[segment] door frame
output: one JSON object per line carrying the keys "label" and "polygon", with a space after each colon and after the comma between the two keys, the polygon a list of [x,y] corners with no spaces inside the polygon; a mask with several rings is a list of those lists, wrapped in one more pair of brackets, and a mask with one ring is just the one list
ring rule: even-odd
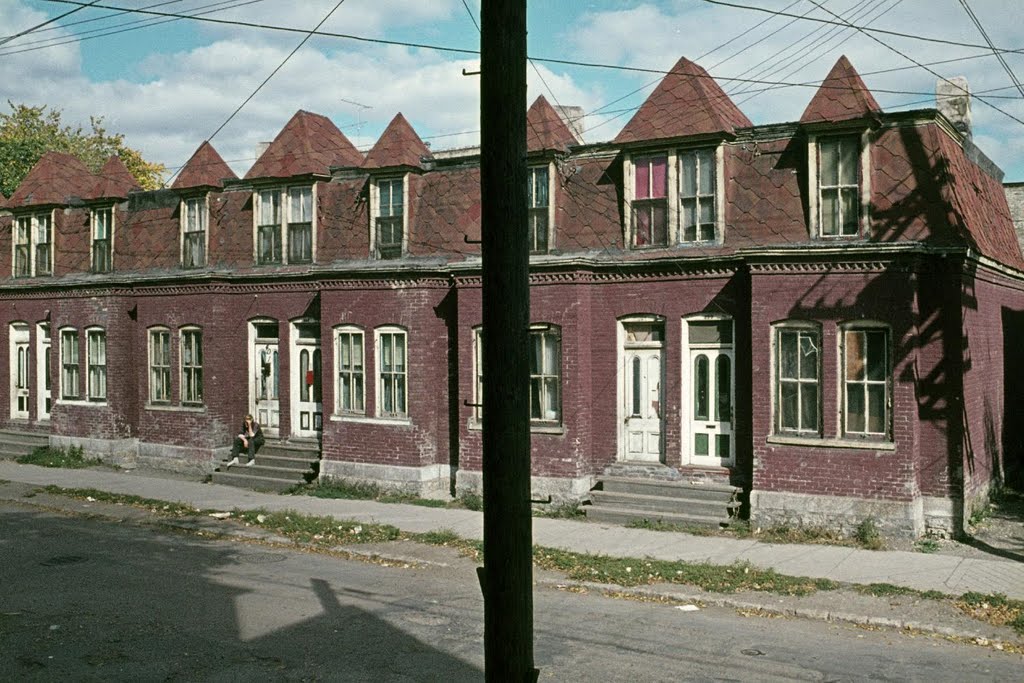
{"label": "door frame", "polygon": [[[31,404],[33,398],[31,370],[32,357],[31,338],[31,327],[27,322],[15,321],[9,324],[9,414],[11,420],[30,420]],[[25,411],[19,411],[18,406],[20,397],[18,391],[18,378],[19,372],[24,372]],[[18,360],[18,346],[23,347],[26,357],[23,364]]]}
{"label": "door frame", "polygon": [[[37,421],[49,421],[51,412],[47,406],[48,401],[51,408],[53,404],[53,385],[51,372],[52,340],[52,328],[50,322],[41,322],[36,325],[36,379],[35,383],[37,399],[37,405],[36,409]],[[51,379],[49,390],[46,386],[47,377]]]}
{"label": "door frame", "polygon": [[661,441],[659,457],[657,461],[649,461],[653,464],[666,462],[665,435],[666,415],[667,411],[665,407],[666,349],[664,338],[666,320],[664,316],[653,314],[637,314],[619,318],[616,322],[616,359],[617,393],[616,407],[617,441],[616,462],[627,461],[628,449],[628,431],[625,426],[629,417],[626,413],[627,381],[625,360],[626,356],[626,327],[631,324],[661,324],[663,341],[653,342],[636,347],[660,350],[660,387],[662,408],[660,417]]}
{"label": "door frame", "polygon": [[[268,318],[256,318],[248,321],[248,343],[247,347],[248,365],[247,379],[248,393],[248,405],[247,410],[259,421],[258,411],[256,406],[258,393],[256,376],[257,368],[256,347],[257,343],[268,343],[272,341],[277,345],[278,361],[278,394],[277,398],[278,410],[278,420],[280,425],[280,405],[281,401],[280,386],[280,368],[281,364],[280,345],[280,334],[275,338],[257,336],[257,325],[277,325],[280,331],[279,321]],[[279,438],[279,427],[273,427],[268,424],[260,423],[266,437]]]}
{"label": "door frame", "polygon": [[[732,316],[716,314],[699,314],[684,317],[681,322],[681,360],[680,407],[681,461],[683,465],[714,467],[733,467],[736,459],[736,439],[735,435],[736,413],[736,396],[735,321]],[[731,361],[730,393],[731,407],[731,445],[729,458],[719,458],[715,456],[697,456],[692,453],[693,431],[691,422],[691,413],[693,409],[692,358],[693,352],[701,350],[718,351],[728,351]],[[690,322],[729,322],[731,326],[731,342],[714,344],[691,344],[689,340],[689,326]]]}
{"label": "door frame", "polygon": [[[319,319],[301,318],[290,321],[289,326],[289,356],[290,364],[289,371],[293,373],[300,373],[300,354],[303,349],[319,351],[321,356],[320,371],[321,375],[319,379],[322,387],[323,378],[322,363],[323,356],[322,343],[322,332]],[[319,412],[314,411],[313,420],[309,429],[301,429],[301,415],[300,396],[302,378],[296,374],[289,378],[289,396],[291,422],[290,427],[291,435],[300,438],[316,438],[322,431],[323,409],[322,395],[319,405]],[[298,328],[302,325],[316,325],[318,333],[316,339],[300,337]],[[316,372],[314,364],[311,357],[311,371]],[[319,414],[319,430],[317,426],[317,414]]]}

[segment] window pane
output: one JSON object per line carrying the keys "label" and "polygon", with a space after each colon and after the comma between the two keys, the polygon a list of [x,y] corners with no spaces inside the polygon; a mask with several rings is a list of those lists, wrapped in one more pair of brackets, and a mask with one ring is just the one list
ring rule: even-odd
{"label": "window pane", "polygon": [[800,332],[800,379],[816,379],[818,375],[818,352],[817,337],[808,332]]}
{"label": "window pane", "polygon": [[787,430],[795,430],[799,428],[798,416],[799,412],[798,407],[799,403],[798,394],[798,384],[791,382],[783,382],[780,386],[780,420],[781,428]]}
{"label": "window pane", "polygon": [[548,189],[549,185],[548,174],[548,169],[544,167],[531,169],[531,185],[530,208],[549,207]]}
{"label": "window pane", "polygon": [[847,400],[847,431],[861,433],[865,432],[865,413],[863,384],[852,384],[847,386],[846,396]]}
{"label": "window pane", "polygon": [[868,416],[867,431],[872,433],[881,434],[886,433],[885,424],[885,384],[873,384],[867,386],[868,410],[867,409]]}
{"label": "window pane", "polygon": [[639,357],[634,357],[632,361],[632,409],[631,414],[634,416],[639,416],[641,407],[642,377],[641,361]]}
{"label": "window pane", "polygon": [[560,404],[559,389],[559,381],[557,377],[549,377],[544,380],[545,401],[544,408],[543,419],[547,421],[556,421],[560,419],[559,408]]}
{"label": "window pane", "polygon": [[855,188],[844,188],[840,190],[841,206],[842,234],[847,235],[855,235],[859,233],[858,216],[858,205],[857,194],[858,190]]}
{"label": "window pane", "polygon": [[667,196],[667,157],[666,156],[654,157],[651,161],[651,198],[662,198]]}
{"label": "window pane", "polygon": [[887,345],[886,341],[887,337],[887,333],[882,330],[874,330],[866,333],[867,347],[867,379],[875,381],[882,381],[887,379],[886,361]]}
{"label": "window pane", "polygon": [[698,153],[700,165],[700,193],[704,195],[710,195],[714,194],[714,160],[712,152],[706,150]]}
{"label": "window pane", "polygon": [[353,384],[355,391],[355,395],[353,401],[353,410],[360,411],[364,410],[363,396],[364,398],[363,378],[362,373],[354,375]]}
{"label": "window pane", "polygon": [[690,321],[687,326],[689,343],[694,344],[732,344],[732,320],[720,320],[718,321]]}
{"label": "window pane", "polygon": [[683,236],[683,241],[695,241],[697,237],[696,222],[697,224],[697,208],[696,199],[684,199],[682,203],[682,214]]}
{"label": "window pane", "polygon": [[703,354],[696,357],[694,364],[694,418],[700,420],[709,420],[709,399],[708,395],[709,391],[709,359]]}
{"label": "window pane", "polygon": [[716,394],[717,392],[716,417],[717,421],[726,422],[731,421],[731,359],[725,355],[720,355],[717,359],[716,375],[717,383]]}
{"label": "window pane", "polygon": [[857,185],[857,164],[858,145],[855,140],[850,139],[839,140],[839,171],[838,180],[840,184],[847,185]]}
{"label": "window pane", "polygon": [[864,333],[859,331],[848,331],[846,334],[846,379],[853,381],[864,379],[865,362],[864,364],[866,338]]}
{"label": "window pane", "polygon": [[708,454],[709,441],[707,433],[694,433],[694,454],[700,456],[707,456]]}
{"label": "window pane", "polygon": [[730,457],[730,436],[728,435],[719,434],[715,436],[716,446],[716,456],[720,458],[726,458]]}
{"label": "window pane", "polygon": [[682,158],[682,181],[681,192],[684,197],[694,197],[697,193],[697,157],[693,154],[684,154]]}
{"label": "window pane", "polygon": [[546,348],[545,359],[544,374],[556,376],[559,374],[560,343],[558,338],[548,334],[544,335]]}
{"label": "window pane", "polygon": [[639,158],[635,166],[635,199],[646,199],[650,197],[650,159],[644,158]]}
{"label": "window pane", "polygon": [[822,189],[821,194],[821,232],[825,235],[837,235],[839,232],[839,219],[838,190],[834,189]]}
{"label": "window pane", "polygon": [[406,363],[405,352],[405,338],[404,334],[396,334],[394,337],[395,348],[394,355],[395,370],[398,372],[404,372]]}
{"label": "window pane", "polygon": [[818,427],[817,411],[818,407],[817,383],[803,383],[800,385],[801,405],[801,429],[816,431]]}
{"label": "window pane", "polygon": [[798,333],[789,331],[781,331],[779,334],[780,378],[787,379],[792,379],[797,377],[799,364],[798,361]]}
{"label": "window pane", "polygon": [[835,186],[839,184],[839,163],[837,147],[837,141],[825,141],[820,144],[820,178],[823,185]]}
{"label": "window pane", "polygon": [[278,224],[280,221],[279,211],[280,197],[280,191],[276,190],[260,191],[260,225],[265,225]]}

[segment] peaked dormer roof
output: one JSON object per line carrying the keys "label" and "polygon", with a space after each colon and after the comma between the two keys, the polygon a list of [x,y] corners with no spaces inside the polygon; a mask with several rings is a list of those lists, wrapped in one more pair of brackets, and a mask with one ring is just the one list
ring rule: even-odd
{"label": "peaked dormer roof", "polygon": [[7,208],[13,210],[23,207],[68,204],[72,198],[81,199],[90,197],[96,179],[86,165],[76,157],[69,154],[51,151],[46,153],[40,158],[21,182],[7,203]]}
{"label": "peaked dormer roof", "polygon": [[284,178],[312,174],[328,174],[331,167],[357,167],[363,164],[363,156],[339,129],[326,117],[299,109],[246,174],[244,179],[271,178]]}
{"label": "peaked dormer roof", "polygon": [[402,114],[399,112],[388,125],[376,143],[367,155],[363,165],[366,169],[397,167],[422,167],[422,157],[431,157],[431,152]]}
{"label": "peaked dormer roof", "polygon": [[542,94],[536,99],[527,112],[527,148],[530,152],[546,150],[565,150],[569,145],[578,144],[579,141],[556,110],[552,107]]}
{"label": "peaked dormer roof", "polygon": [[703,68],[683,57],[662,80],[636,113],[617,136],[614,141],[621,144],[712,133],[732,133],[737,128],[749,127],[753,124],[738,108],[717,83]]}
{"label": "peaked dormer roof", "polygon": [[230,168],[215,149],[208,141],[204,141],[181,170],[170,189],[182,189],[202,187],[222,187],[224,179],[237,179],[236,175]]}
{"label": "peaked dormer roof", "polygon": [[115,155],[110,157],[96,175],[89,199],[122,199],[127,198],[129,190],[141,189],[136,180],[119,157]]}
{"label": "peaked dormer roof", "polygon": [[881,108],[845,55],[842,55],[837,61],[811,100],[800,119],[801,124],[845,121],[866,118],[875,113],[881,112]]}

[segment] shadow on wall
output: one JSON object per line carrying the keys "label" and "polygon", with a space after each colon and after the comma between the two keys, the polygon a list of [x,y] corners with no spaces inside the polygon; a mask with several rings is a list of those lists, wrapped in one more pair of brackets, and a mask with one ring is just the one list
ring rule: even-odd
{"label": "shadow on wall", "polygon": [[1004,412],[1008,419],[1003,420],[1001,439],[1002,445],[1004,482],[1018,490],[1024,489],[1024,311],[1017,311],[1003,307],[1002,312],[1004,375],[1003,379],[1004,391]]}

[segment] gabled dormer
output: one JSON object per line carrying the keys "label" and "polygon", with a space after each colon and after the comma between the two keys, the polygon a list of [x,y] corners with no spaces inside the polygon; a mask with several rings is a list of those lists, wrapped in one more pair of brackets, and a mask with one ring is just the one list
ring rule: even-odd
{"label": "gabled dormer", "polygon": [[871,192],[870,161],[871,132],[876,127],[881,108],[847,58],[840,56],[799,119],[807,138],[807,169],[810,187],[808,213],[810,220],[810,236],[817,238],[854,238],[869,235],[869,212]]}
{"label": "gabled dormer", "polygon": [[181,170],[171,187],[180,194],[179,221],[180,263],[183,268],[196,268],[206,266],[208,261],[209,233],[209,192],[222,189],[225,180],[237,180],[237,176],[208,141],[204,141]]}
{"label": "gabled dormer", "polygon": [[289,121],[258,159],[244,178],[253,185],[253,254],[257,265],[315,263],[317,238],[316,182],[329,180],[331,167],[360,167],[364,157],[327,117],[300,110]]}
{"label": "gabled dormer", "polygon": [[409,210],[409,175],[423,172],[425,162],[431,158],[431,152],[402,114],[398,113],[388,125],[366,157],[362,167],[370,174],[369,185],[370,211],[370,257],[377,259],[393,259],[402,257],[409,252],[410,219]]}
{"label": "gabled dormer", "polygon": [[738,128],[747,128],[753,125],[704,69],[682,57],[655,89],[615,139],[623,148],[626,213],[625,242],[630,248],[643,248],[720,243],[724,240],[724,141],[733,138]]}
{"label": "gabled dormer", "polygon": [[542,94],[536,99],[527,112],[528,189],[529,236],[531,253],[540,254],[546,253],[556,246],[556,212],[555,159],[557,155],[566,153],[569,147],[583,142]]}
{"label": "gabled dormer", "polygon": [[116,204],[126,199],[130,191],[142,189],[118,156],[111,156],[96,175],[93,187],[87,199],[90,215],[90,268],[92,272],[99,273],[110,272],[113,268],[114,246],[116,226]]}

